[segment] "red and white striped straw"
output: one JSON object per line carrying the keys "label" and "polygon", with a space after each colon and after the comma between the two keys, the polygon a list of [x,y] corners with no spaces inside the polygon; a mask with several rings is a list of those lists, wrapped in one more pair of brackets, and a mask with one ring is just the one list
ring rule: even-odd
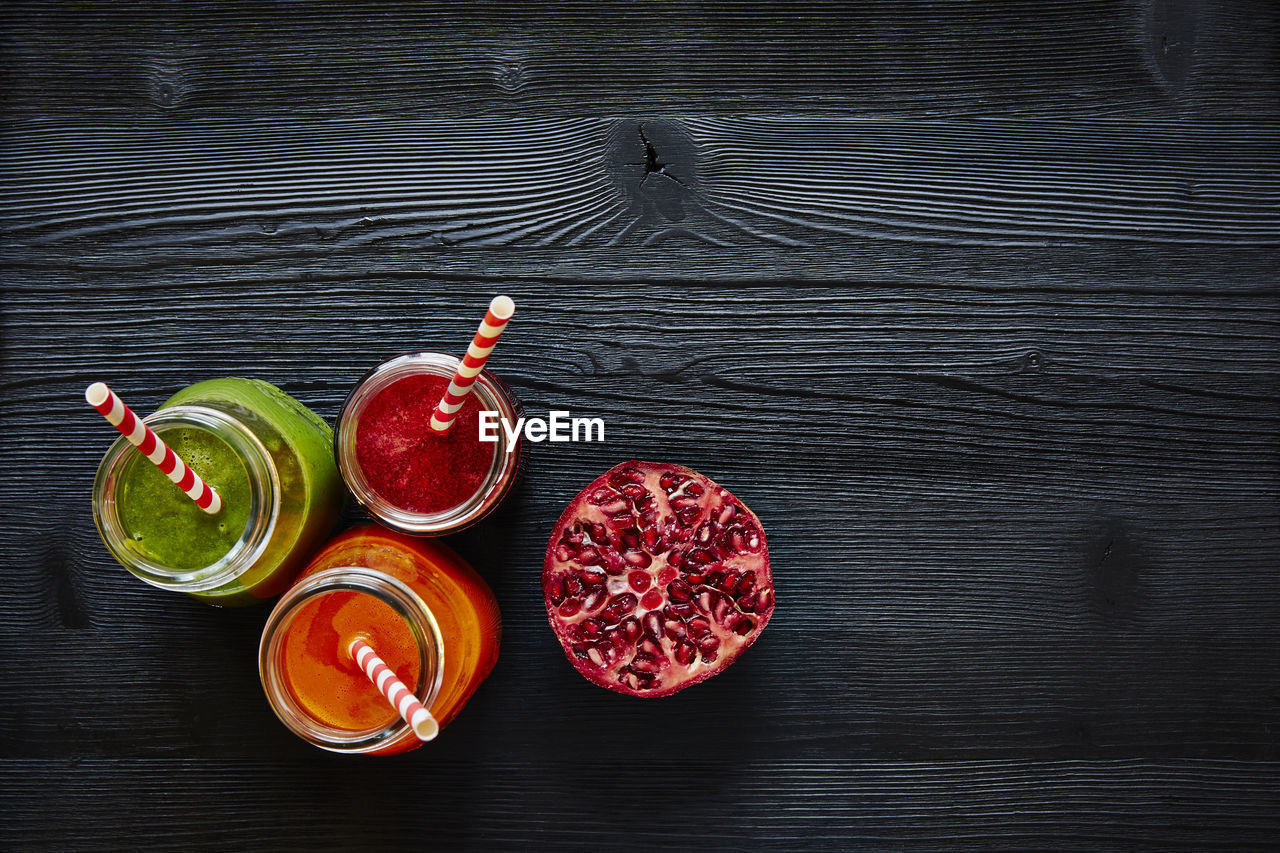
{"label": "red and white striped straw", "polygon": [[98,382],[89,386],[85,393],[86,401],[100,413],[150,461],[158,466],[163,473],[190,497],[201,509],[210,514],[217,514],[221,508],[221,497],[185,464],[122,400],[103,383]]}
{"label": "red and white striped straw", "polygon": [[477,376],[482,370],[502,332],[514,313],[515,305],[509,297],[504,295],[493,298],[487,312],[445,394],[432,413],[429,427],[438,432],[446,432],[452,424],[466,397],[471,391]]}
{"label": "red and white striped straw", "polygon": [[363,639],[356,638],[348,645],[348,652],[369,678],[411,728],[417,737],[423,742],[433,740],[440,730],[437,721]]}

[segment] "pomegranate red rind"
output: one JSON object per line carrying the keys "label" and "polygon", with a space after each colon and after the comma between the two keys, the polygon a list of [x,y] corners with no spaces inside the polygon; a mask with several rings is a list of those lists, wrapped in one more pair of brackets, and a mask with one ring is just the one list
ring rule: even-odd
{"label": "pomegranate red rind", "polygon": [[629,460],[604,473],[572,500],[558,521],[549,542],[542,579],[549,620],[571,664],[588,680],[613,691],[645,697],[664,697],[723,671],[757,638],[773,614],[774,594],[765,534],[757,516],[727,490],[695,471],[676,465]]}

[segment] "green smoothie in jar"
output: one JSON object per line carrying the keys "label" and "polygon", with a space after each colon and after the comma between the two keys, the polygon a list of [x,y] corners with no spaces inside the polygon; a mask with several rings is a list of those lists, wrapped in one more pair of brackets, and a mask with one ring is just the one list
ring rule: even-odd
{"label": "green smoothie in jar", "polygon": [[225,378],[196,383],[175,394],[144,422],[201,478],[221,496],[222,508],[217,514],[207,514],[123,438],[117,441],[102,462],[95,485],[94,516],[109,551],[132,573],[154,586],[185,592],[211,604],[232,606],[253,603],[280,593],[329,533],[342,507],[344,492],[333,461],[332,430],[321,418],[275,386],[257,379]]}

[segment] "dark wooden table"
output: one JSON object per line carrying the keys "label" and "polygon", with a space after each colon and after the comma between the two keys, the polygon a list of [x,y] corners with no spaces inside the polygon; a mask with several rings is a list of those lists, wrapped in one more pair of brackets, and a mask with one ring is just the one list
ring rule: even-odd
{"label": "dark wooden table", "polygon": [[[9,849],[1029,849],[1259,849],[1280,844],[1280,25],[1273,2],[1170,0],[1076,3],[652,4],[436,3],[405,6],[8,3],[0,10],[3,333],[1,356],[0,846]],[[331,419],[357,376],[384,356],[422,346],[462,349],[489,296],[508,291],[520,308],[492,363],[537,415],[554,408],[606,420],[606,444],[538,445],[522,492],[494,519],[450,541],[490,579],[507,629],[498,667],[454,726],[417,753],[384,761],[332,757],[296,740],[270,715],[254,660],[265,609],[222,612],[136,582],[107,556],[90,520],[90,480],[113,434],[81,398],[88,382],[104,379],[145,412],[190,381],[233,374],[268,378]],[[645,702],[596,689],[568,667],[546,622],[537,579],[550,527],[566,501],[597,473],[631,456],[685,463],[730,486],[766,523],[778,588],[777,615],[756,646],[725,674],[672,698]]]}

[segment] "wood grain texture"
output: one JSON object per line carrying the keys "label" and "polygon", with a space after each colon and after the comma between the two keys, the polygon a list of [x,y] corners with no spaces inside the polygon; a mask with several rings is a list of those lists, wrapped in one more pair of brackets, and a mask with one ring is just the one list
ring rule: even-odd
{"label": "wood grain texture", "polygon": [[42,124],[14,129],[0,167],[6,186],[0,198],[0,224],[15,247],[105,250],[129,265],[169,260],[176,245],[185,250],[263,258],[361,248],[412,249],[434,256],[457,247],[657,248],[716,256],[754,247],[897,256],[928,246],[1016,250],[1089,246],[1118,254],[1135,247],[1280,246],[1280,122],[1198,123],[1192,130],[1180,121],[899,121],[795,118],[691,119],[490,119],[427,124],[399,121],[221,122],[185,126],[67,128]]}
{"label": "wood grain texture", "polygon": [[682,0],[656,6],[558,2],[387,4],[342,15],[323,5],[293,6],[278,14],[257,4],[192,2],[183,4],[9,3],[3,11],[4,53],[11,57],[5,96],[8,113],[20,117],[135,118],[378,114],[471,117],[491,114],[559,116],[653,114],[677,112],[993,116],[1007,114],[1277,117],[1276,8],[1265,0],[1130,0],[1126,2],[945,2],[916,5],[883,0],[855,3],[828,2],[705,4]]}
{"label": "wood grain texture", "polygon": [[[0,847],[7,849],[1118,849],[1273,849],[1280,835],[1280,141],[1278,10],[1266,2],[875,3],[851,4],[419,4],[340,11],[312,6],[9,3],[0,10],[0,499],[6,590],[0,604]],[[83,386],[101,378],[146,412],[186,383],[221,374],[264,377],[332,419],[351,385],[375,361],[413,348],[465,346],[485,302],[502,290],[521,306],[492,363],[535,415],[556,408],[606,420],[606,444],[536,445],[525,485],[496,516],[449,541],[490,580],[505,616],[502,656],[492,676],[441,739],[406,757],[359,763],[320,753],[290,736],[268,711],[254,666],[263,610],[220,612],[134,581],[104,553],[87,505],[93,472],[112,435],[82,401]],[[550,527],[565,503],[598,472],[631,456],[681,461],[730,486],[766,523],[780,604],[763,638],[727,672],[688,692],[649,703],[595,689],[570,669],[547,625],[536,580]]]}
{"label": "wood grain texture", "polygon": [[[53,795],[74,807],[56,836],[64,850],[99,850],[100,827],[113,821],[114,788],[100,785],[107,778],[148,804],[156,822],[138,827],[131,839],[136,845],[191,849],[419,849],[424,846],[518,849],[543,848],[590,850],[603,846],[666,850],[868,848],[979,850],[992,847],[1080,850],[1198,850],[1230,834],[1239,850],[1271,849],[1274,836],[1248,828],[1269,821],[1275,802],[1249,793],[1270,783],[1271,766],[1257,763],[1190,759],[1181,761],[909,762],[826,759],[771,765],[651,761],[650,770],[663,783],[638,786],[599,762],[560,762],[555,773],[495,756],[482,767],[467,761],[435,761],[428,773],[438,781],[428,798],[419,787],[388,785],[386,768],[314,757],[279,762],[246,762],[230,770],[179,758],[150,761],[87,761],[50,766],[23,761],[8,763],[0,780],[18,789],[4,834],[17,845],[39,846],[49,839],[39,821],[44,799]],[[276,794],[281,811],[315,814],[305,823],[282,822],[249,806],[264,777],[286,776],[291,787]],[[347,840],[347,813],[378,814],[363,826],[357,844]],[[650,818],[635,825],[618,826],[617,801]],[[421,830],[406,831],[404,822],[384,818],[406,812],[421,816]],[[46,791],[36,791],[28,781],[35,772],[50,778]],[[1099,787],[1115,793],[1104,805],[1095,800]],[[1159,799],[1145,794],[1153,782],[1163,790]]]}

